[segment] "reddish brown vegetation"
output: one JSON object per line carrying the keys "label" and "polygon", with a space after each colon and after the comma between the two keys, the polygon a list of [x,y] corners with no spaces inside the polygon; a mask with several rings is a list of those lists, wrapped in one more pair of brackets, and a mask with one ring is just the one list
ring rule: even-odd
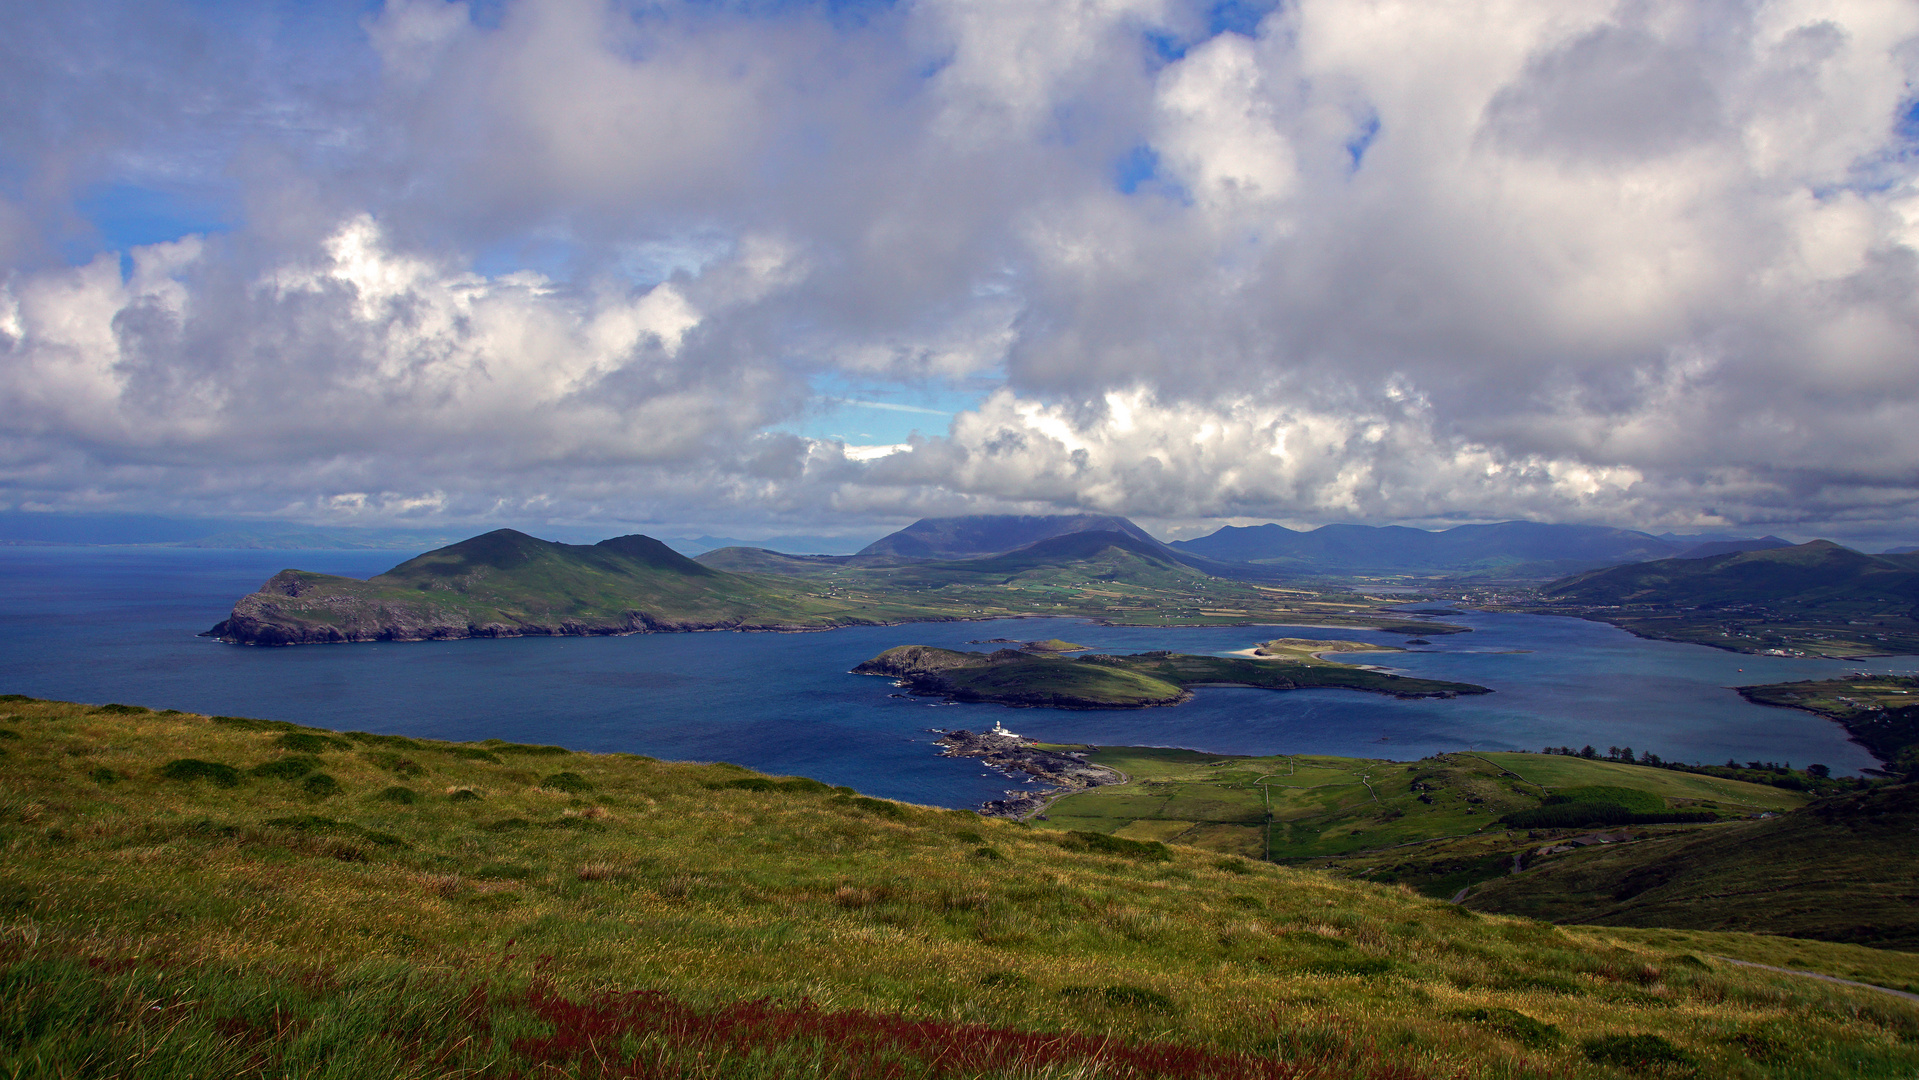
{"label": "reddish brown vegetation", "polygon": [[649,1079],[683,1076],[690,1057],[713,1069],[728,1060],[745,1069],[786,1065],[812,1073],[863,1080],[889,1080],[1031,1073],[1065,1066],[1116,1078],[1198,1078],[1202,1080],[1306,1080],[1310,1078],[1363,1077],[1367,1080],[1417,1080],[1422,1074],[1346,1047],[1319,1060],[1289,1060],[1220,1052],[1167,1042],[1128,1042],[1068,1033],[1040,1033],[920,1019],[862,1010],[825,1011],[805,1002],[794,1004],[765,999],[699,1010],[658,991],[597,994],[579,1002],[560,995],[550,984],[538,983],[524,992],[490,1000],[482,990],[469,999],[469,1015],[477,1024],[492,1009],[524,1010],[553,1028],[550,1036],[514,1039],[510,1049],[537,1070],[577,1069],[589,1077]]}

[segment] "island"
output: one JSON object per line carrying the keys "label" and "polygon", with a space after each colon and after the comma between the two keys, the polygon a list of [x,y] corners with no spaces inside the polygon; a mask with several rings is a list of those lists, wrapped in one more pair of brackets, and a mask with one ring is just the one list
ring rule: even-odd
{"label": "island", "polygon": [[854,673],[890,676],[910,694],[1012,706],[1087,709],[1136,708],[1176,705],[1189,699],[1194,685],[1235,685],[1277,690],[1338,687],[1408,698],[1443,698],[1492,692],[1473,684],[1401,676],[1372,668],[1320,659],[1317,654],[1344,651],[1388,651],[1386,647],[1357,642],[1282,639],[1256,647],[1248,658],[1206,656],[1157,651],[1128,655],[1091,654],[1074,657],[1005,648],[990,653],[966,652],[919,645],[895,646],[853,668]]}

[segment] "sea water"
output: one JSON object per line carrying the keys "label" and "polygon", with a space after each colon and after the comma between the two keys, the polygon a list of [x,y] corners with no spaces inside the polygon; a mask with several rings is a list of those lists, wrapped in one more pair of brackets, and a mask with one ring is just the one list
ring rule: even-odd
{"label": "sea water", "polygon": [[1228,653],[1280,635],[1405,643],[1404,634],[1291,626],[1176,628],[1109,627],[1064,618],[913,624],[794,634],[705,633],[258,648],[225,645],[197,635],[224,617],[234,601],[286,566],[366,578],[403,560],[405,554],[379,551],[215,551],[151,548],[0,547],[0,693],[278,719],[334,728],[457,740],[502,739],[686,760],[728,760],[777,774],[807,775],[872,794],[937,805],[970,806],[997,796],[1013,782],[971,760],[937,757],[934,729],[1006,727],[1044,740],[1183,747],[1222,753],[1316,753],[1406,760],[1444,751],[1628,746],[1676,760],[1818,762],[1845,773],[1876,763],[1835,724],[1810,714],[1749,704],[1729,688],[1741,684],[1830,677],[1854,670],[1912,672],[1915,657],[1841,662],[1760,657],[1637,638],[1607,625],[1568,618],[1465,612],[1444,618],[1472,629],[1403,652],[1354,657],[1396,672],[1491,686],[1493,695],[1409,700],[1342,690],[1277,691],[1203,686],[1182,706],[1136,710],[1069,710],[945,704],[901,696],[888,679],[848,673],[860,661],[901,643],[990,650],[984,639],[1064,639],[1102,651]]}

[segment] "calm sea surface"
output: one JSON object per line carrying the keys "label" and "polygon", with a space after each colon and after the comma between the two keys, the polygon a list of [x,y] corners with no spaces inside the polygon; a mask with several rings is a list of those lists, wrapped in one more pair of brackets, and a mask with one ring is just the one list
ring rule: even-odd
{"label": "calm sea surface", "polygon": [[1640,640],[1606,625],[1565,618],[1464,613],[1451,619],[1475,630],[1376,661],[1402,673],[1478,683],[1498,692],[1464,699],[1403,701],[1357,692],[1202,688],[1186,706],[1132,711],[1007,710],[996,706],[938,705],[896,697],[888,680],[847,674],[850,667],[886,648],[911,643],[963,648],[972,639],[1059,637],[1105,651],[1229,652],[1275,636],[1319,636],[1401,643],[1403,636],[1292,627],[1165,629],[1102,627],[1071,620],[1037,619],[853,629],[809,634],[722,633],[259,648],[228,646],[195,636],[223,618],[234,601],[286,566],[366,578],[403,561],[404,553],[0,547],[0,692],[289,720],[333,728],[465,740],[490,737],[678,759],[729,760],[778,774],[805,775],[879,795],[938,805],[969,806],[998,795],[1010,782],[969,762],[936,757],[929,729],[1006,725],[1025,734],[1068,741],[1192,747],[1217,752],[1298,752],[1409,759],[1447,750],[1625,745],[1682,760],[1766,759],[1852,770],[1875,763],[1835,725],[1809,714],[1748,704],[1727,687],[1864,670],[1912,672],[1919,658],[1825,662],[1743,656],[1700,647]]}

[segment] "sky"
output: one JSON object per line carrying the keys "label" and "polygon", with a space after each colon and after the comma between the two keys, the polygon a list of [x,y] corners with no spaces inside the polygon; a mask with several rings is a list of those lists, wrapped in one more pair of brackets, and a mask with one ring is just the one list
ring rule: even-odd
{"label": "sky", "polygon": [[0,1],[0,512],[125,513],[408,527],[486,523],[750,535],[881,531],[924,515],[982,513],[1124,513],[1172,537],[1262,521],[1446,524],[1511,519],[1919,543],[1919,5],[1906,0],[1550,0],[1199,0],[397,0],[367,3]]}

